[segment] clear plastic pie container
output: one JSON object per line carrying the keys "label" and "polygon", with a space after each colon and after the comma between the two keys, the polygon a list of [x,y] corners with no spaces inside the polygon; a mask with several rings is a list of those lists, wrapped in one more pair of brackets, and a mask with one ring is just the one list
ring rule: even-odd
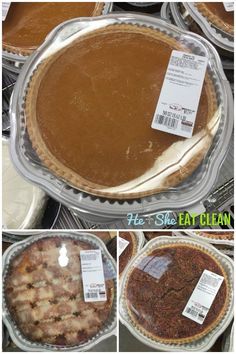
{"label": "clear plastic pie container", "polygon": [[[12,53],[5,50],[2,50],[2,64],[4,68],[8,70],[17,74],[19,74],[24,64],[28,58],[30,56]],[[102,13],[102,15],[105,15],[111,12],[113,7],[113,3],[111,2],[104,2],[104,7]]]}
{"label": "clear plastic pie container", "polygon": [[176,233],[170,229],[163,229],[165,230],[157,231],[144,231],[144,235],[147,241],[148,242],[153,239],[159,237],[172,237],[176,236]]}
{"label": "clear plastic pie container", "polygon": [[[171,351],[181,352],[185,351],[190,352],[195,351],[199,352],[208,351],[213,345],[217,339],[226,329],[232,320],[233,316],[234,301],[233,300],[234,265],[232,260],[228,257],[224,255],[211,245],[201,241],[192,240],[190,237],[159,237],[148,242],[138,255],[132,260],[127,268],[126,268],[121,281],[119,297],[119,307],[120,321],[126,326],[133,336],[145,344],[158,351],[162,351],[173,352]],[[200,250],[207,252],[210,255],[221,265],[227,277],[229,290],[229,300],[225,313],[213,329],[199,339],[188,342],[190,343],[177,344],[165,343],[160,340],[155,339],[144,330],[139,327],[130,315],[127,303],[125,291],[130,275],[134,269],[141,266],[151,271],[153,269],[153,276],[163,274],[159,274],[157,269],[150,268],[148,260],[145,264],[145,258],[153,251],[163,246],[175,246],[173,245],[184,246],[194,246]],[[163,266],[163,270],[168,270],[167,260],[160,260],[160,266]],[[147,313],[147,322],[149,321]],[[168,307],[168,302],[166,306]]]}
{"label": "clear plastic pie container", "polygon": [[164,2],[161,8],[160,15],[161,19],[166,20],[168,22],[172,23],[170,16],[170,11],[169,4],[168,2]]}
{"label": "clear plastic pie container", "polygon": [[9,139],[2,138],[2,161],[3,173],[2,177],[3,197],[3,204],[2,208],[3,212],[2,217],[3,229],[29,229],[37,227],[40,223],[46,206],[47,198],[46,193],[41,189],[25,180],[15,169],[10,159],[9,146]]}
{"label": "clear plastic pie container", "polygon": [[135,235],[137,242],[137,252],[139,252],[143,247],[145,243],[145,239],[144,234],[142,231],[130,231]]}
{"label": "clear plastic pie container", "polygon": [[180,11],[180,6],[183,6],[182,3],[172,2],[169,5],[172,16],[174,21],[177,26],[185,30],[189,30],[189,23],[188,18],[190,17],[186,9],[184,8],[185,11]]}
{"label": "clear plastic pie container", "polygon": [[156,2],[127,2],[130,4],[134,6],[141,7],[145,7],[152,6],[156,4]]}
{"label": "clear plastic pie container", "polygon": [[[135,250],[135,254],[139,253],[139,252],[143,247],[146,241],[144,235],[145,234],[141,231],[123,231],[126,233],[132,233],[135,237],[136,241]],[[123,274],[125,269],[128,265],[132,259],[134,257],[131,257],[131,258],[127,263],[125,266],[124,270],[120,273],[120,277]],[[121,237],[122,239],[122,237],[119,233],[119,237]],[[120,258],[122,255],[121,253]],[[120,232],[121,234],[121,231]]]}
{"label": "clear plastic pie container", "polygon": [[[107,250],[103,242],[97,237],[87,233],[57,231],[59,232],[42,232],[42,233],[13,244],[6,250],[3,256],[3,320],[9,332],[11,338],[18,347],[24,351],[83,351],[87,351],[103,340],[113,335],[116,335],[116,310],[117,293],[116,274],[116,264],[112,257]],[[24,335],[18,327],[9,310],[5,290],[6,282],[8,278],[8,273],[13,260],[18,255],[25,251],[28,247],[41,240],[47,239],[48,240],[61,239],[66,240],[70,240],[83,242],[84,244],[91,245],[91,249],[97,249],[101,250],[102,258],[104,269],[104,276],[105,280],[113,280],[113,294],[111,299],[112,303],[110,312],[107,319],[103,323],[102,327],[84,341],[77,345],[58,345],[41,343],[31,340]],[[60,257],[64,257],[60,250],[60,256],[57,263],[64,267],[62,260],[59,260]],[[68,247],[68,257],[70,253]]]}
{"label": "clear plastic pie container", "polygon": [[234,247],[226,245],[224,245],[214,244],[215,248],[219,250],[220,252],[233,259],[234,257]]}
{"label": "clear plastic pie container", "polygon": [[135,236],[137,240],[137,247],[138,251],[142,249],[145,243],[145,239],[144,234],[142,231],[132,231],[132,232]]}
{"label": "clear plastic pie container", "polygon": [[183,4],[186,9],[190,15],[199,26],[210,41],[229,52],[234,52],[234,36],[226,32],[221,29],[216,27],[210,20],[199,11],[196,5],[198,3],[194,2],[183,2]]}
{"label": "clear plastic pie container", "polygon": [[[184,232],[190,236],[196,239],[209,242],[209,243],[223,245],[228,245],[233,247],[234,245],[234,241],[232,238],[231,240],[226,238],[224,240],[223,236],[222,238],[214,238],[214,232],[217,236],[217,231],[211,231],[212,235],[212,237],[210,237],[206,235],[204,235],[204,231],[198,230],[199,231],[189,230],[185,230]],[[228,233],[230,231],[225,231],[225,233]],[[224,231],[220,231],[222,235],[223,232]],[[234,231],[231,232],[234,233]]]}
{"label": "clear plastic pie container", "polygon": [[190,15],[188,11],[184,6],[183,3],[177,2],[171,2],[169,5],[171,14],[173,18],[174,24],[175,24],[180,28],[191,31],[200,35],[207,38],[210,42],[212,42],[215,47],[220,55],[223,68],[226,70],[233,70],[234,65],[233,58],[233,53],[226,50],[215,43],[214,42],[210,36],[210,38],[206,36],[203,32],[201,28],[198,24]]}
{"label": "clear plastic pie container", "polygon": [[234,352],[234,321],[231,326],[228,327],[224,334],[224,336],[222,344],[222,351],[225,352]]}
{"label": "clear plastic pie container", "polygon": [[[206,40],[194,34],[184,31],[151,16],[123,13],[121,14],[113,14],[97,18],[71,20],[59,26],[48,36],[46,41],[29,59],[23,69],[14,90],[10,105],[11,127],[11,155],[17,170],[29,180],[39,185],[52,197],[69,207],[73,212],[77,213],[90,220],[93,218],[111,220],[125,218],[130,211],[143,215],[150,215],[162,210],[173,210],[187,208],[205,197],[213,187],[218,177],[219,171],[228,150],[233,127],[233,104],[231,88],[224,74],[220,59],[213,46]],[[214,136],[210,149],[206,152],[206,156],[192,174],[176,187],[170,188],[164,192],[154,193],[149,196],[130,198],[122,195],[118,198],[100,197],[77,189],[64,180],[58,177],[42,164],[31,144],[27,130],[24,105],[27,86],[32,75],[39,63],[46,57],[81,36],[87,31],[91,32],[116,24],[125,24],[157,30],[174,39],[194,53],[208,57],[208,72],[215,90],[218,108],[217,110],[218,128]]]}

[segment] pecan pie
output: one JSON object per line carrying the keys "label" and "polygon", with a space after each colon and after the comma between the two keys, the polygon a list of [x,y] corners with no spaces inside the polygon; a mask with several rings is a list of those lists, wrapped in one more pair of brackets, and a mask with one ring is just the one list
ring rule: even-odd
{"label": "pecan pie", "polygon": [[195,5],[201,14],[205,17],[214,25],[220,29],[232,35],[233,35],[234,31],[234,11],[226,11],[223,2],[196,2]]}
{"label": "pecan pie", "polygon": [[119,236],[129,242],[128,246],[125,249],[122,253],[119,258],[119,274],[121,275],[127,265],[132,258],[137,252],[138,246],[138,242],[136,236],[131,232],[121,232],[120,231]]}
{"label": "pecan pie", "polygon": [[133,25],[118,24],[108,26],[77,38],[70,44],[41,63],[31,79],[26,97],[26,122],[30,139],[42,163],[58,176],[74,187],[92,194],[112,198],[134,198],[160,191],[176,185],[187,178],[199,165],[210,147],[219,122],[219,116],[216,112],[216,98],[212,81],[207,73],[205,79],[192,138],[187,139],[174,135],[152,129],[151,125],[168,63],[173,49],[187,50],[176,40],[157,30]]}
{"label": "pecan pie", "polygon": [[[205,335],[218,325],[226,311],[229,299],[229,285],[225,271],[219,262],[211,254],[197,246],[184,245],[178,244],[160,246],[143,256],[135,267],[130,269],[125,284],[125,296],[127,309],[133,323],[139,330],[150,338],[165,343],[187,343],[198,339]],[[184,309],[192,293],[202,274],[205,269],[225,277],[224,280],[206,317],[202,325],[182,315]]]}
{"label": "pecan pie", "polygon": [[212,239],[223,240],[233,240],[234,238],[234,234],[233,230],[232,232],[227,231],[223,232],[213,231],[196,231],[196,234],[200,236],[205,237]]}
{"label": "pecan pie", "polygon": [[19,2],[21,3],[12,2],[8,13],[6,19],[3,23],[3,35],[2,39],[3,43],[3,49],[16,54],[28,55],[32,53],[38,46],[42,44],[48,34],[59,24],[68,20],[79,17],[88,17],[102,14],[104,3],[88,2],[67,2],[62,3],[48,2],[35,3],[31,2]]}
{"label": "pecan pie", "polygon": [[147,231],[149,232],[144,232],[145,238],[148,240],[150,240],[160,236],[172,236],[172,232],[170,231],[157,231],[151,232],[153,231]]}
{"label": "pecan pie", "polygon": [[[80,250],[87,250],[93,248],[89,243],[64,237],[55,237],[51,238],[44,238],[36,241],[27,247],[12,259],[5,279],[4,290],[7,307],[14,322],[21,333],[26,339],[43,344],[49,344],[63,346],[73,346],[83,344],[100,332],[109,318],[112,309],[114,290],[114,283],[110,276],[106,261],[103,258],[104,271],[106,286],[107,301],[97,302],[85,302],[84,299],[81,270],[80,255]],[[67,264],[62,265],[62,249],[66,250]]]}

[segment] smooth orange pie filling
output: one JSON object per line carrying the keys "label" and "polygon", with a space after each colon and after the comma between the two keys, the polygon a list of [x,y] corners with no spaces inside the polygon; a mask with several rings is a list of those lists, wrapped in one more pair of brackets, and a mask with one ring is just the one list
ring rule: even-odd
{"label": "smooth orange pie filling", "polygon": [[28,2],[16,3],[12,2],[5,21],[3,23],[3,48],[7,50],[24,54],[29,54],[44,42],[46,35],[52,31],[56,26],[65,21],[78,17],[88,17],[102,14],[103,3],[89,2],[70,2],[60,3],[50,2],[34,3]]}
{"label": "smooth orange pie filling", "polygon": [[[77,39],[74,43],[47,60],[38,68],[38,72],[32,79],[27,97],[26,119],[30,137],[39,156],[50,169],[79,188],[87,190],[95,194],[103,193],[104,189],[108,188],[108,193],[112,194],[112,188],[129,183],[142,177],[157,165],[161,175],[163,169],[168,168],[169,159],[172,167],[182,157],[178,154],[188,153],[192,155],[192,144],[194,149],[200,142],[201,147],[189,159],[188,166],[176,166],[175,171],[165,178],[164,182],[157,183],[156,188],[160,189],[167,184],[176,184],[186,177],[197,167],[212,141],[212,134],[208,126],[215,112],[215,98],[211,81],[206,77],[202,92],[194,130],[193,138],[187,139],[152,129],[151,124],[171,53],[173,49],[182,49],[178,42],[154,30],[140,28],[130,25],[115,25]],[[174,153],[170,152],[173,147]]]}

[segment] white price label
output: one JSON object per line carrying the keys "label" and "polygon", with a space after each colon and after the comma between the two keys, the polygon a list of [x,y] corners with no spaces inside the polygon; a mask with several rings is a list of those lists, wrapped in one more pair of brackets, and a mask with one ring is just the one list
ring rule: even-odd
{"label": "white price label", "polygon": [[82,276],[84,295],[84,301],[87,302],[105,301],[107,300],[105,283],[103,266],[101,250],[86,250],[80,252],[81,267],[82,271]]}
{"label": "white price label", "polygon": [[181,314],[200,324],[203,324],[209,310],[217,294],[224,279],[224,277],[210,271],[204,270],[184,310]]}
{"label": "white price label", "polygon": [[192,136],[199,103],[206,71],[208,59],[205,57],[200,56],[179,51],[173,50],[170,59],[167,69],[157,106],[152,123],[152,128],[176,135],[188,138]]}
{"label": "white price label", "polygon": [[234,2],[223,2],[224,7],[227,12],[235,11],[234,10]]}
{"label": "white price label", "polygon": [[119,236],[118,239],[118,257],[120,257],[120,256],[129,244],[129,241],[128,241],[124,239]]}
{"label": "white price label", "polygon": [[12,2],[3,2],[2,5],[2,21],[6,21],[5,20],[7,16],[7,14],[9,10],[11,3]]}

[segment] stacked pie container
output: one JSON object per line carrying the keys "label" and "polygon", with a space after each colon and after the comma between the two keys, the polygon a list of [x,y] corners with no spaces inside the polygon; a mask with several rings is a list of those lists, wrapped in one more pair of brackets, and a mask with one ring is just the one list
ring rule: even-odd
{"label": "stacked pie container", "polygon": [[[28,60],[29,56],[12,53],[5,50],[3,50],[2,53],[2,63],[3,67],[11,72],[18,74],[19,74],[23,66],[27,60]],[[111,12],[113,7],[113,3],[111,2],[106,2],[104,3],[104,7],[102,13],[104,15],[105,15]]]}
{"label": "stacked pie container", "polygon": [[[122,13],[87,19],[77,19],[66,22],[53,30],[39,49],[31,56],[22,69],[14,90],[10,105],[11,127],[11,154],[13,162],[16,168],[23,176],[43,189],[52,197],[68,207],[71,211],[89,221],[102,223],[124,218],[131,211],[143,216],[151,215],[163,210],[176,210],[185,209],[195,204],[206,196],[213,187],[217,179],[220,168],[225,158],[228,149],[233,127],[233,101],[230,86],[224,74],[220,59],[214,47],[206,40],[197,35],[183,30],[150,16]],[[31,144],[26,127],[25,105],[26,90],[33,72],[40,62],[52,52],[56,52],[65,45],[69,44],[71,40],[82,36],[84,30],[92,32],[99,28],[104,28],[115,23],[147,27],[160,31],[180,42],[193,53],[202,55],[208,58],[208,70],[216,91],[219,119],[219,125],[211,147],[200,165],[191,176],[179,185],[164,192],[157,193],[147,197],[132,199],[126,199],[122,198],[118,200],[95,196],[77,189],[55,175],[41,162]]]}
{"label": "stacked pie container", "polygon": [[[86,351],[92,348],[103,340],[113,335],[116,335],[116,313],[117,309],[116,304],[117,298],[116,291],[117,287],[116,278],[116,264],[115,262],[107,250],[104,243],[97,237],[91,234],[75,232],[67,232],[60,231],[56,232],[47,232],[39,233],[22,241],[12,244],[5,252],[3,258],[3,320],[9,332],[11,338],[18,347],[24,351]],[[105,279],[113,280],[114,284],[114,295],[112,301],[112,308],[108,319],[103,324],[102,328],[94,335],[85,342],[82,342],[80,345],[72,346],[54,345],[50,344],[35,342],[26,338],[18,327],[9,310],[6,298],[5,282],[7,278],[10,267],[15,257],[39,240],[48,239],[61,239],[59,238],[71,240],[80,241],[90,245],[92,249],[97,249],[101,250],[102,258],[105,265],[104,272]]]}
{"label": "stacked pie container", "polygon": [[[134,235],[136,243],[136,245],[134,245],[135,250],[135,254],[140,252],[139,251],[141,250],[145,243],[145,238],[143,232],[139,231],[132,231],[133,236]],[[132,258],[129,260],[128,260],[127,264],[126,264],[124,269],[125,269],[129,263],[132,259]],[[122,273],[120,273],[120,275],[121,277],[124,271],[123,269]],[[122,235],[120,235],[118,236],[122,238]],[[127,233],[129,233],[128,231]]]}
{"label": "stacked pie container", "polygon": [[[208,351],[213,345],[219,336],[226,330],[233,318],[233,310],[234,306],[233,295],[234,268],[233,261],[228,257],[224,255],[213,246],[199,240],[197,241],[187,237],[175,237],[161,236],[148,242],[145,246],[133,260],[129,264],[126,268],[123,275],[120,286],[119,305],[120,321],[131,333],[135,337],[146,345],[158,351],[165,351],[169,352],[173,351],[182,352],[184,351],[189,352],[195,351],[199,352]],[[147,258],[152,252],[160,247],[167,246],[177,246],[186,246],[195,247],[209,254],[220,263],[226,275],[229,286],[229,300],[225,314],[217,325],[205,335],[199,339],[190,341],[188,343],[178,344],[165,343],[150,336],[137,325],[131,316],[128,308],[125,289],[130,275],[135,268],[141,269],[148,272],[149,267],[148,267],[151,257]],[[168,271],[168,267],[166,267],[165,260],[160,259],[158,264],[161,268],[159,271],[166,270]],[[145,256],[149,261],[149,262],[145,263]],[[154,274],[158,275],[158,270],[156,274],[153,269]]]}
{"label": "stacked pie container", "polygon": [[190,15],[199,26],[208,39],[212,41],[214,44],[228,52],[233,53],[234,51],[234,38],[233,34],[228,33],[220,28],[213,24],[212,21],[205,16],[204,17],[200,11],[199,11],[195,2],[184,2],[183,4],[185,8]]}
{"label": "stacked pie container", "polygon": [[216,27],[199,12],[196,6],[192,3],[171,2],[166,4],[166,8],[163,7],[161,16],[177,26],[182,29],[192,31],[204,37],[212,43],[215,47],[220,55],[223,67],[226,70],[233,70],[234,66],[233,60],[234,44],[234,39],[232,35],[225,33],[221,30]]}

